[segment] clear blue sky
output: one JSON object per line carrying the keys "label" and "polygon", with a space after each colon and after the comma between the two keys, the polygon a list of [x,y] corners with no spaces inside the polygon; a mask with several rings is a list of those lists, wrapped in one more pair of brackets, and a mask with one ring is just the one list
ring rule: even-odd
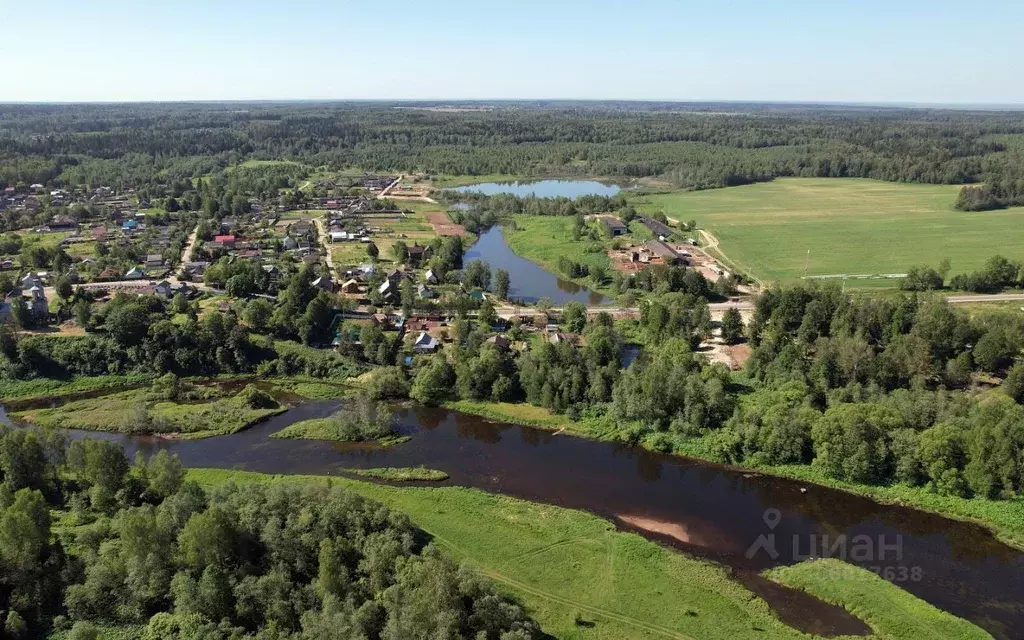
{"label": "clear blue sky", "polygon": [[559,0],[502,2],[455,0],[332,1],[290,0],[0,0],[0,101],[288,99],[452,99],[551,98],[954,103],[1024,103],[1024,0],[877,0],[636,0],[629,2]]}

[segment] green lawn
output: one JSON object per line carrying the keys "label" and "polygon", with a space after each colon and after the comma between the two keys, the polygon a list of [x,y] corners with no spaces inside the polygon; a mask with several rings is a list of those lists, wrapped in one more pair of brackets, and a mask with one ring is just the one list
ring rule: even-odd
{"label": "green lawn", "polygon": [[780,583],[806,591],[826,601],[841,605],[869,624],[876,635],[895,640],[916,640],[924,638],[952,638],[973,639],[992,638],[989,634],[971,623],[936,608],[871,572],[835,559],[818,559],[804,562],[793,566],[777,568],[766,572],[766,576]]}
{"label": "green lawn", "polygon": [[[861,179],[817,179],[787,178],[760,184],[695,192],[676,192],[636,196],[635,203],[641,211],[664,211],[669,217],[685,221],[694,220],[717,237],[727,261],[765,281],[788,281],[809,275],[902,273],[915,264],[937,265],[942,258],[951,258],[953,274],[974,270],[995,253],[1017,259],[1024,240],[1024,208],[984,212],[961,212],[953,209],[959,186],[900,184]],[[862,286],[856,280],[850,280],[847,286]]]}
{"label": "green lawn", "polygon": [[[471,565],[520,599],[546,632],[560,639],[701,638],[747,639],[806,638],[776,620],[765,603],[730,578],[723,568],[666,549],[637,535],[616,531],[612,523],[590,514],[459,487],[399,487],[337,478],[330,480],[408,515],[447,555]],[[189,477],[208,487],[225,481],[270,483],[290,480],[329,481],[323,478],[282,476],[205,469],[189,471]],[[852,591],[840,593],[836,601],[875,620],[886,618],[890,589],[879,588],[882,595]],[[913,626],[918,615],[930,627],[935,613],[897,589],[900,601],[912,604],[904,609],[905,623]],[[958,632],[970,627],[952,617],[952,623],[936,632],[933,638],[959,638]]]}

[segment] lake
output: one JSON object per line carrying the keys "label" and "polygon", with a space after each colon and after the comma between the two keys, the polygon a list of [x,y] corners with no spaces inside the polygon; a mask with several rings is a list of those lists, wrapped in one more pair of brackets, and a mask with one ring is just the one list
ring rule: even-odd
{"label": "lake", "polygon": [[557,307],[572,301],[580,302],[588,305],[611,304],[613,300],[601,294],[590,290],[571,281],[563,279],[545,270],[538,265],[516,254],[509,248],[499,227],[493,227],[480,235],[478,241],[465,252],[464,264],[476,259],[486,261],[492,269],[504,269],[510,273],[510,298],[532,303],[544,297],[549,298]]}
{"label": "lake", "polygon": [[552,179],[535,181],[491,182],[467,185],[454,188],[455,191],[481,193],[485,195],[509,194],[521,197],[534,196],[543,198],[564,197],[573,199],[586,195],[613,196],[622,191],[623,187],[613,184],[605,183],[593,180],[566,180]]}
{"label": "lake", "polygon": [[[195,441],[74,431],[71,436],[111,439],[124,445],[130,457],[140,450],[148,456],[163,448],[179,455],[186,466],[243,469],[269,473],[334,475],[346,468],[426,466],[448,472],[450,483],[591,512],[614,520],[618,526],[683,551],[727,565],[733,576],[769,602],[784,621],[805,631],[822,634],[857,633],[856,620],[838,608],[760,578],[757,573],[767,567],[799,561],[813,543],[860,537],[890,548],[883,560],[860,559],[853,553],[844,558],[860,566],[891,568],[899,586],[942,609],[970,620],[1002,639],[1018,637],[1024,621],[1024,553],[1002,544],[984,527],[902,507],[884,505],[836,490],[652,452],[622,444],[585,440],[533,428],[492,421],[439,408],[416,406],[399,411],[400,431],[412,437],[408,443],[385,449],[349,444],[269,438],[270,434],[298,420],[329,416],[339,405],[339,401],[308,402],[239,433]],[[772,542],[772,553],[753,546],[764,537]]]}

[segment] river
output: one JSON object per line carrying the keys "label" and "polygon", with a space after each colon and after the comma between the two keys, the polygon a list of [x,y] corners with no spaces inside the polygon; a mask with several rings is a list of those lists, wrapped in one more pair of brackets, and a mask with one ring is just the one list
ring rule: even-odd
{"label": "river", "polygon": [[527,259],[517,255],[509,248],[499,226],[495,226],[482,233],[476,243],[464,253],[464,263],[477,259],[486,261],[492,269],[505,269],[510,275],[510,287],[509,298],[532,303],[547,296],[557,307],[573,301],[590,305],[607,304],[613,302],[610,298],[586,288],[571,281],[560,278]]}
{"label": "river", "polygon": [[[999,542],[985,528],[898,506],[888,506],[836,490],[651,452],[626,445],[586,440],[527,427],[495,422],[442,409],[415,407],[400,411],[400,430],[412,437],[408,443],[387,449],[312,441],[268,438],[272,433],[297,420],[327,416],[339,405],[338,401],[308,402],[240,433],[196,441],[78,432],[71,435],[108,438],[122,443],[131,457],[137,450],[149,455],[162,448],[178,454],[187,466],[241,469],[271,473],[338,474],[343,468],[423,465],[448,472],[451,483],[592,512],[662,543],[731,566],[735,576],[766,599],[786,622],[815,633],[857,633],[856,621],[842,611],[791,590],[777,588],[756,576],[762,568],[798,561],[813,542],[827,535],[833,548],[841,537],[870,541],[875,555],[860,559],[852,550],[844,559],[863,566],[889,568],[897,584],[934,605],[976,623],[1000,638],[1018,637],[1024,621],[1024,554]],[[749,553],[759,539],[771,545]]]}

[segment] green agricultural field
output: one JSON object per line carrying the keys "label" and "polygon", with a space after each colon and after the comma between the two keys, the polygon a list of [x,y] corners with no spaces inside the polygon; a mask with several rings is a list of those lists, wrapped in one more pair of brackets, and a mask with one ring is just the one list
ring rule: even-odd
{"label": "green agricultural field", "polygon": [[[677,553],[634,534],[616,531],[611,522],[583,512],[529,502],[461,487],[406,487],[382,485],[333,477],[331,481],[408,515],[447,555],[472,567],[494,580],[501,588],[519,598],[551,637],[562,639],[609,640],[664,638],[794,639],[807,637],[782,624],[772,615],[766,604],[733,580],[719,566]],[[913,596],[888,585],[877,593],[851,589],[821,594],[870,621],[888,621],[891,613],[888,599],[897,597],[904,626],[913,626],[921,615],[921,626],[936,631],[930,638],[975,637],[976,627],[935,610]],[[209,487],[228,481],[269,483],[293,481],[326,482],[325,478],[268,475],[224,470],[189,470],[189,478]],[[946,626],[933,627],[935,620],[949,622]],[[788,581],[791,576],[783,575],[774,578]]]}
{"label": "green agricultural field", "polygon": [[[685,221],[693,220],[716,236],[726,261],[764,281],[791,281],[808,275],[902,273],[915,264],[937,265],[943,257],[952,260],[952,274],[978,269],[994,253],[1018,259],[1024,239],[1024,208],[984,212],[963,212],[953,209],[959,186],[902,184],[859,179],[814,179],[786,178],[767,183],[696,192],[677,192],[636,196],[635,203],[641,211],[664,211],[669,217]],[[847,286],[862,286],[856,280],[850,280]],[[897,286],[892,279],[882,285]]]}

